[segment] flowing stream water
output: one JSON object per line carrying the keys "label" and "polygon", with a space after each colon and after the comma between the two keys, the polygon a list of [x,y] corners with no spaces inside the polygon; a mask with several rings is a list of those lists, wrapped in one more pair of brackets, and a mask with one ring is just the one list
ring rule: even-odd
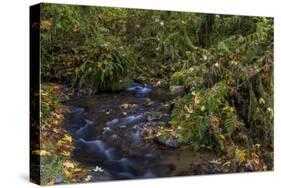
{"label": "flowing stream water", "polygon": [[[212,159],[213,155],[209,153],[194,152],[187,147],[168,147],[153,141],[146,141],[141,135],[140,129],[148,122],[153,122],[152,126],[165,126],[170,118],[171,109],[169,102],[171,99],[167,88],[154,88],[144,84],[133,84],[124,91],[117,93],[112,93],[100,94],[93,96],[78,96],[74,97],[66,104],[71,109],[70,113],[66,114],[64,126],[72,135],[75,141],[75,148],[73,152],[74,159],[82,163],[89,168],[93,168],[97,165],[105,169],[109,175],[96,178],[96,180],[123,179],[132,179],[189,175],[193,174],[192,169],[192,165],[200,164],[208,161]],[[176,142],[170,144],[176,146]]]}

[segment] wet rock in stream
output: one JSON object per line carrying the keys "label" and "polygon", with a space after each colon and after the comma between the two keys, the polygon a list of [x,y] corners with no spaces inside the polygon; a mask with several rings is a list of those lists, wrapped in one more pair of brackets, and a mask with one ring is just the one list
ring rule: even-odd
{"label": "wet rock in stream", "polygon": [[106,121],[106,126],[111,127],[109,128],[113,128],[117,126],[118,125],[130,125],[135,124],[146,121],[146,117],[143,115],[132,115],[124,117],[120,119],[118,119],[116,118],[107,122]]}
{"label": "wet rock in stream", "polygon": [[87,137],[86,138],[90,136],[94,133],[96,132],[95,126],[93,122],[88,120],[85,120],[86,124],[78,129],[75,133],[75,137],[78,138],[82,138],[85,137],[83,138]]}
{"label": "wet rock in stream", "polygon": [[170,91],[173,95],[177,96],[181,96],[185,94],[186,93],[185,90],[184,86],[183,86],[174,85],[170,86]]}
{"label": "wet rock in stream", "polygon": [[143,97],[148,95],[152,90],[153,89],[149,86],[145,84],[141,84],[135,83],[133,84],[125,90],[133,93],[138,97]]}

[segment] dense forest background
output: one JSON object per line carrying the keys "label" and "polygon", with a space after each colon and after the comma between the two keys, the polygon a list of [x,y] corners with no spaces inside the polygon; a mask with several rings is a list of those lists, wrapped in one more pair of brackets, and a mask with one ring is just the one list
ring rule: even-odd
{"label": "dense forest background", "polygon": [[[273,18],[177,12],[129,9],[43,4],[41,14],[41,77],[43,83],[56,83],[68,86],[81,95],[94,95],[106,92],[117,92],[124,89],[134,82],[148,83],[156,87],[169,87],[172,93],[181,92],[181,96],[174,97],[170,123],[167,130],[159,130],[161,139],[168,138],[172,128],[180,145],[189,143],[194,151],[208,150],[219,154],[219,159],[213,163],[228,172],[239,171],[256,171],[273,169]],[[49,121],[52,112],[60,103],[55,93],[43,84],[42,91],[50,94],[48,99],[42,102],[42,121]]]}

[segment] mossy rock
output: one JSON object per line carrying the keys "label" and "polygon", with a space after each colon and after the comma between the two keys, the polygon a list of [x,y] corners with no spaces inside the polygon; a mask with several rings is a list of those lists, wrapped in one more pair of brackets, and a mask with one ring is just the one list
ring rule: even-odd
{"label": "mossy rock", "polygon": [[190,68],[189,69],[180,71],[173,74],[170,80],[170,85],[179,85],[184,86],[185,89],[190,91],[198,88],[203,85],[204,81],[204,77],[203,77],[206,70],[205,66],[194,66]]}

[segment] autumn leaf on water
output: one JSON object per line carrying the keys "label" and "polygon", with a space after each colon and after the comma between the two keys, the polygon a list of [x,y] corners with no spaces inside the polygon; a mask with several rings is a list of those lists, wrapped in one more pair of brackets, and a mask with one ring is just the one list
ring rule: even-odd
{"label": "autumn leaf on water", "polygon": [[102,167],[97,166],[92,170],[95,172],[103,172],[105,170],[101,168]]}
{"label": "autumn leaf on water", "polygon": [[85,177],[84,180],[84,181],[88,182],[92,180],[92,176],[90,175],[89,175]]}

